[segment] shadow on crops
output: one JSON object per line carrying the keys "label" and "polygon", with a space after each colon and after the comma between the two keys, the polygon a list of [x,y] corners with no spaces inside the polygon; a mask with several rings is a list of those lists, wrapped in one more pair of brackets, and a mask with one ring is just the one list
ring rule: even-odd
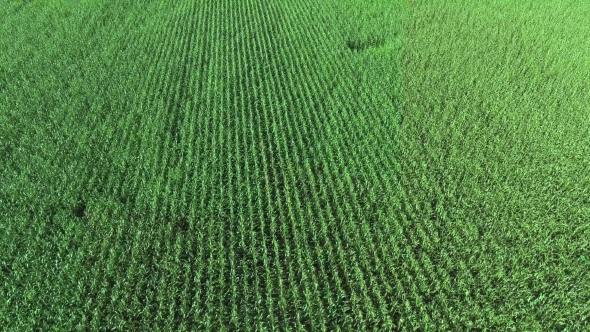
{"label": "shadow on crops", "polygon": [[73,209],[73,213],[77,218],[81,218],[85,216],[86,210],[87,207],[85,202],[81,201],[83,202],[79,202]]}
{"label": "shadow on crops", "polygon": [[346,41],[346,45],[349,50],[355,52],[361,52],[366,50],[370,48],[375,48],[382,47],[385,43],[385,39],[381,37],[376,37],[373,36],[369,37],[361,37],[351,38]]}

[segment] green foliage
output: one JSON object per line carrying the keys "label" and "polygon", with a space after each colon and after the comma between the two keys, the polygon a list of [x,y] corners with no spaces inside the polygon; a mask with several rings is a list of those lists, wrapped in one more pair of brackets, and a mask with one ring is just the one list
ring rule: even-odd
{"label": "green foliage", "polygon": [[445,318],[459,326],[456,331],[469,327],[514,330],[580,330],[588,327],[588,267],[583,257],[588,249],[587,240],[573,229],[585,229],[590,216],[586,198],[590,182],[588,169],[589,125],[588,109],[590,105],[581,92],[587,81],[589,64],[582,54],[587,49],[590,26],[582,21],[588,11],[588,5],[572,1],[517,2],[487,1],[465,4],[453,4],[442,1],[430,3],[415,1],[415,9],[407,19],[403,78],[404,101],[402,141],[408,155],[404,159],[409,178],[424,178],[413,188],[422,193],[420,201],[434,201],[434,219],[426,223],[437,227],[449,261],[442,266],[442,271],[456,271],[462,278],[448,285],[446,303],[453,314]]}
{"label": "green foliage", "polygon": [[238,330],[401,331],[582,330],[588,328],[588,221],[590,217],[589,121],[587,95],[590,6],[578,1],[359,1],[355,0],[241,1],[60,1],[6,1],[0,8],[0,185],[0,326],[7,330],[233,331]]}

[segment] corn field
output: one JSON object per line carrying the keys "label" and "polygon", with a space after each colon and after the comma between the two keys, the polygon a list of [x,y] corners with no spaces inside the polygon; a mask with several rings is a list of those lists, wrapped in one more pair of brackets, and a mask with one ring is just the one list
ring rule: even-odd
{"label": "corn field", "polygon": [[56,0],[34,1],[0,0],[0,325],[7,331],[582,331],[590,327],[590,228],[590,56],[590,5],[580,1],[312,0],[246,0],[162,1]]}

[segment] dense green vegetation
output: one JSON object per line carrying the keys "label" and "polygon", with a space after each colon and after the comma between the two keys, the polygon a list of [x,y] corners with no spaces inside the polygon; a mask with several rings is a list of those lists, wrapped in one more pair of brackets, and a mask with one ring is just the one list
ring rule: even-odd
{"label": "dense green vegetation", "polygon": [[0,326],[7,330],[235,331],[240,330],[388,331],[433,330],[579,331],[590,327],[590,102],[588,87],[590,80],[590,4],[573,0],[394,1],[390,0],[200,1],[0,0]]}

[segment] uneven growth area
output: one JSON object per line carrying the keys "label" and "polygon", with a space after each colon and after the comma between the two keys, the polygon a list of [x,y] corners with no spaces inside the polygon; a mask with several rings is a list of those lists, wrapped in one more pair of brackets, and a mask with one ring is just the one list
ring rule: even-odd
{"label": "uneven growth area", "polygon": [[0,0],[0,207],[0,325],[9,330],[232,331],[496,331],[578,331],[590,326],[589,228],[590,212],[590,119],[587,84],[589,77],[590,6],[578,1],[410,1],[304,0],[26,1]]}

